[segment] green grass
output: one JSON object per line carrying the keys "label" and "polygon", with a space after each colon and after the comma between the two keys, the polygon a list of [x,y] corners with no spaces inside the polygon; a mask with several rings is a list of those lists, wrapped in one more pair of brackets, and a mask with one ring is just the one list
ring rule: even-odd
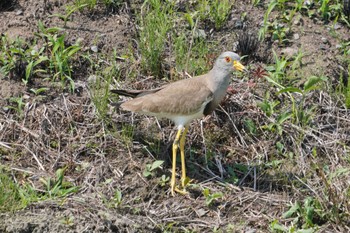
{"label": "green grass", "polygon": [[[37,78],[49,77],[52,82],[59,80],[63,88],[68,84],[71,91],[75,89],[73,77],[73,64],[75,60],[80,59],[77,55],[81,48],[78,42],[70,46],[66,46],[65,39],[65,33],[61,34],[63,29],[57,27],[47,28],[39,21],[38,26],[39,32],[34,34],[35,40],[31,43],[24,41],[19,38],[13,40],[9,39],[7,35],[2,35],[0,45],[1,50],[0,57],[0,63],[1,67],[0,72],[5,76],[20,78],[25,85],[29,85]],[[37,45],[41,43],[43,44],[39,49]],[[21,73],[17,71],[21,69]]]}
{"label": "green grass", "polygon": [[196,7],[199,16],[201,20],[205,20],[209,19],[214,25],[215,29],[219,30],[223,27],[227,20],[230,12],[232,8],[234,5],[235,1],[229,0],[199,0],[198,2],[197,9]]}
{"label": "green grass", "polygon": [[21,196],[18,185],[14,182],[8,171],[7,171],[2,167],[0,167],[0,212],[4,212],[13,211],[24,207],[24,203]]}
{"label": "green grass", "polygon": [[[334,23],[340,21],[344,23],[350,28],[350,24],[342,9],[342,4],[343,4],[341,0],[317,0],[312,3],[314,4],[302,4],[305,2],[301,0],[294,1],[286,0],[272,0],[268,3],[264,18],[263,24],[259,31],[259,38],[262,42],[267,36],[272,38],[272,40],[279,41],[279,44],[285,44],[289,42],[289,38],[291,34],[292,30],[292,23],[295,18],[300,16],[301,14],[306,15],[311,18],[319,17],[326,22],[333,20]],[[260,1],[254,1],[253,5],[257,6]],[[276,15],[274,18],[270,17],[273,11]]]}
{"label": "green grass", "polygon": [[[57,198],[63,198],[69,194],[77,192],[80,189],[69,182],[65,181],[64,176],[64,169],[58,169],[56,172],[56,176],[54,179],[50,178],[40,178],[46,189],[43,191],[39,190],[34,187],[30,183],[25,181],[27,174],[17,174],[11,173],[4,167],[0,165],[0,212],[6,212],[18,210],[24,208],[30,204],[34,202],[50,199]],[[23,183],[22,181],[20,185],[17,181],[19,179],[23,179]],[[16,180],[13,178],[16,177]]]}
{"label": "green grass", "polygon": [[139,42],[140,50],[142,58],[142,67],[144,71],[158,77],[161,77],[163,73],[162,64],[164,60],[164,53],[168,39],[168,33],[173,25],[171,20],[172,16],[172,5],[168,2],[162,3],[162,0],[151,0],[145,2],[142,6],[138,17],[139,31]]}

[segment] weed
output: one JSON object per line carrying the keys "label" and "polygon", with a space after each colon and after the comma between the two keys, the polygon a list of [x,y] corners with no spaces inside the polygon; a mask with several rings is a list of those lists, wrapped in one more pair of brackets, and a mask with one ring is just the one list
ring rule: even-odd
{"label": "weed", "polygon": [[211,194],[209,189],[206,188],[203,190],[203,194],[206,200],[205,201],[206,205],[209,206],[213,204],[213,202],[223,197],[223,193],[219,192],[216,192]]}
{"label": "weed", "polygon": [[254,135],[256,134],[257,130],[257,129],[256,125],[252,119],[245,119],[243,123],[249,134]]}
{"label": "weed", "polygon": [[161,187],[167,186],[166,185],[170,179],[171,178],[165,175],[162,175],[160,179],[160,183],[159,183]]}
{"label": "weed", "polygon": [[129,124],[124,124],[126,125],[122,125],[121,138],[124,143],[128,145],[131,144],[134,134],[134,126]]}
{"label": "weed", "polygon": [[71,215],[63,217],[60,221],[61,224],[68,226],[73,226],[74,224],[74,218],[75,220],[74,216]]}
{"label": "weed", "polygon": [[269,3],[268,8],[264,15],[263,25],[261,29],[259,31],[258,37],[260,41],[263,41],[265,38],[268,31],[269,26],[269,22],[268,20],[271,13],[277,4],[278,3],[274,1],[270,1],[270,5]]}
{"label": "weed", "polygon": [[22,96],[20,97],[11,97],[9,100],[10,103],[14,103],[16,105],[14,106],[7,106],[8,109],[12,109],[15,110],[20,118],[23,116],[23,109],[25,105],[24,101],[23,103],[23,98]]}
{"label": "weed", "polygon": [[123,1],[121,0],[75,0],[74,5],[75,7],[81,11],[85,9],[86,8],[88,8],[89,12],[90,12],[97,8],[97,6],[103,6],[107,11],[108,12],[115,12],[123,3]]}
{"label": "weed", "polygon": [[139,41],[140,49],[142,57],[142,66],[144,70],[149,72],[156,76],[160,76],[162,73],[162,68],[163,54],[165,49],[165,45],[167,40],[167,34],[172,26],[171,17],[172,10],[172,6],[169,2],[163,3],[159,0],[148,0],[150,1],[145,1],[141,8],[141,12],[138,18],[138,22],[140,27],[139,34]]}
{"label": "weed", "polygon": [[159,168],[161,168],[161,165],[165,162],[162,160],[157,160],[155,161],[151,164],[146,164],[146,166],[143,172],[143,176],[146,177],[152,177],[150,176],[154,175],[154,171]]}
{"label": "weed", "polygon": [[[34,34],[45,43],[40,49],[35,45],[33,46],[18,39],[11,41],[5,36],[1,37],[1,46],[2,51],[0,54],[0,61],[1,67],[0,72],[6,75],[14,71],[19,64],[23,64],[25,72],[21,77],[24,84],[27,85],[34,75],[38,75],[43,73],[47,73],[47,70],[54,73],[52,80],[53,81],[59,78],[63,87],[68,80],[70,85],[70,89],[74,91],[74,82],[71,76],[73,70],[72,63],[73,57],[81,48],[78,42],[75,44],[67,47],[64,42],[65,38],[65,34],[59,35],[57,33],[63,30],[57,27],[49,28],[45,28],[42,22],[39,21],[38,25],[39,29],[39,33]],[[44,69],[42,65],[48,65],[48,69]]]}
{"label": "weed", "polygon": [[84,4],[79,1],[76,1],[76,4],[67,4],[66,7],[65,14],[54,14],[50,17],[57,17],[63,20],[64,22],[64,27],[66,27],[66,25],[71,15],[75,12],[88,6],[89,6],[88,4]]}
{"label": "weed", "polygon": [[193,42],[192,46],[189,46],[190,43],[185,35],[181,35],[175,39],[175,52],[176,66],[177,70],[181,71],[185,71],[194,76],[207,72],[210,68],[211,65],[207,62],[206,58],[210,50],[210,46],[204,39],[199,39]]}
{"label": "weed", "polygon": [[225,22],[226,22],[232,7],[233,6],[235,1],[229,0],[215,0],[211,1],[205,0],[201,0],[199,1],[198,2],[197,11],[201,20],[204,20],[209,18],[214,24],[215,25],[215,29],[221,29]]}
{"label": "weed", "polygon": [[[94,67],[98,70],[95,75],[89,77],[89,85],[91,92],[93,102],[97,110],[98,117],[105,122],[109,122],[110,120],[108,116],[109,106],[111,96],[109,89],[111,85],[113,80],[119,80],[120,74],[119,66],[115,61],[116,59],[112,59],[111,65],[109,61],[108,63],[109,65],[105,68],[100,67],[98,66],[102,65],[92,61],[91,64],[98,67]],[[116,55],[114,50],[114,58]],[[102,71],[98,71],[102,69]]]}
{"label": "weed", "polygon": [[117,207],[121,205],[122,201],[122,193],[121,191],[117,189],[114,194],[113,201],[115,203],[115,207]]}
{"label": "weed", "polygon": [[327,80],[327,78],[323,76],[320,77],[316,76],[310,76],[304,84],[303,89],[292,87],[285,88],[278,92],[278,94],[287,92],[292,93],[298,93],[302,95],[301,100],[297,103],[296,103],[294,98],[290,95],[289,95],[291,99],[293,108],[293,113],[294,123],[299,124],[302,126],[307,126],[311,119],[312,119],[313,111],[316,107],[317,106],[313,106],[307,110],[306,105],[306,98],[308,93],[314,90],[320,89],[320,86],[318,84],[322,82]]}
{"label": "weed", "polygon": [[306,197],[303,204],[297,202],[291,205],[290,209],[281,216],[284,218],[290,218],[294,216],[295,218],[295,222],[301,224],[303,229],[313,227],[320,221],[325,217],[325,214],[320,203],[315,199],[312,197]]}
{"label": "weed", "polygon": [[49,90],[49,88],[43,87],[41,88],[39,88],[37,89],[32,88],[29,90],[37,96],[40,95]]}
{"label": "weed", "polygon": [[270,93],[268,90],[265,95],[265,97],[263,101],[259,103],[258,104],[258,105],[268,117],[270,117],[274,114],[276,110],[275,109],[280,103],[281,102],[277,100],[275,101],[270,101]]}
{"label": "weed", "polygon": [[23,207],[23,201],[22,203],[20,192],[19,194],[19,189],[17,185],[12,179],[9,175],[9,173],[2,167],[0,167],[0,212],[2,212],[13,211],[22,207]]}
{"label": "weed", "polygon": [[220,29],[223,26],[227,19],[231,9],[234,3],[234,1],[230,0],[213,0],[211,6],[210,15],[213,21],[214,21],[215,27],[216,29]]}
{"label": "weed", "polygon": [[46,42],[45,46],[47,46],[46,49],[49,54],[49,68],[54,71],[54,74],[52,80],[53,81],[59,78],[62,86],[65,86],[66,82],[69,81],[71,91],[75,90],[74,89],[74,82],[72,78],[72,72],[73,68],[71,62],[74,56],[81,48],[79,41],[76,44],[66,47],[64,40],[65,40],[65,35],[60,35],[56,34],[63,29],[57,28],[45,28],[42,22],[40,20],[38,24],[40,33],[38,35]]}
{"label": "weed", "polygon": [[59,197],[63,197],[76,192],[79,190],[79,187],[75,186],[69,182],[65,181],[64,180],[64,175],[65,169],[59,168],[56,172],[56,179],[46,178],[48,179],[40,178],[40,180],[46,187],[46,194],[48,198]]}
{"label": "weed", "polygon": [[16,68],[23,69],[23,68],[18,66],[25,66],[25,72],[20,76],[24,84],[27,85],[34,74],[45,73],[47,72],[39,66],[48,60],[47,56],[44,56],[43,53],[45,48],[44,47],[39,50],[37,46],[33,46],[25,42],[18,38],[14,40],[10,40],[5,34],[1,38],[1,43],[0,63],[1,65],[0,72],[7,75],[16,70]]}

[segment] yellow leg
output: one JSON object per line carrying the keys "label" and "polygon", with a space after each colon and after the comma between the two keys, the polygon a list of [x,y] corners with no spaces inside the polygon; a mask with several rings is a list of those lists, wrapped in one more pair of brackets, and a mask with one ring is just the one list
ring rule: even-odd
{"label": "yellow leg", "polygon": [[187,181],[186,174],[185,157],[185,150],[184,152],[185,144],[186,135],[188,130],[188,129],[185,125],[183,132],[181,136],[180,143],[180,149],[181,159],[182,173],[181,180],[182,188],[184,189],[186,185]]}
{"label": "yellow leg", "polygon": [[179,146],[179,142],[182,131],[182,128],[179,128],[174,141],[173,144],[172,151],[173,155],[172,162],[172,170],[171,183],[170,181],[171,187],[171,193],[174,197],[175,188],[175,184],[176,166],[176,160],[177,150]]}

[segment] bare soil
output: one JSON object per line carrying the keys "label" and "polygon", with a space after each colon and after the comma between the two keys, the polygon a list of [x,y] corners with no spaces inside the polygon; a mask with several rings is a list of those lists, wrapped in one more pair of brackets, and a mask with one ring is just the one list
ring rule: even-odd
{"label": "bare soil", "polygon": [[[284,173],[277,171],[262,172],[265,168],[257,161],[268,161],[270,154],[275,153],[274,134],[258,138],[246,137],[243,120],[248,117],[257,121],[265,119],[255,102],[263,98],[268,84],[262,80],[254,80],[254,84],[234,81],[232,88],[221,108],[203,123],[204,135],[216,144],[204,146],[200,121],[194,122],[189,133],[187,147],[189,177],[194,179],[193,183],[208,188],[213,192],[221,192],[225,195],[208,206],[200,188],[191,187],[187,196],[171,196],[167,185],[162,187],[159,181],[162,174],[170,175],[171,170],[170,149],[172,137],[172,125],[165,120],[158,123],[155,119],[142,116],[133,116],[132,120],[136,127],[132,143],[125,143],[120,135],[109,134],[107,129],[115,127],[122,135],[122,124],[130,121],[130,114],[120,112],[111,105],[108,113],[114,121],[108,124],[99,120],[91,96],[88,78],[92,73],[83,65],[75,70],[79,92],[71,93],[52,88],[46,93],[44,99],[38,99],[21,81],[7,77],[0,77],[0,141],[9,147],[0,147],[0,163],[9,167],[19,183],[29,182],[39,189],[43,187],[38,180],[42,177],[54,177],[57,168],[68,167],[64,178],[80,187],[79,191],[63,199],[34,202],[25,209],[11,213],[0,213],[0,232],[162,232],[166,230],[181,232],[189,229],[195,232],[211,232],[216,228],[226,232],[268,232],[272,221],[277,219],[282,223],[290,223],[291,219],[282,219],[282,214],[287,211],[291,202],[302,200],[307,195],[316,195],[319,190],[308,189],[313,183],[317,187],[317,177],[305,186],[294,186],[297,177],[302,180],[310,164],[305,165],[304,158],[297,158],[295,164],[284,164]],[[269,42],[260,45],[260,61],[251,62],[252,67],[265,62],[272,57],[272,49],[281,54],[288,56],[302,48],[306,55],[302,60],[300,85],[311,75],[328,74],[337,84],[338,46],[341,40],[350,38],[349,28],[340,24],[334,36],[330,33],[331,26],[320,20],[303,17],[292,27],[295,36],[287,47],[280,47],[277,43]],[[135,17],[130,9],[131,2],[127,1],[115,12],[96,11],[91,14],[76,12],[65,27],[67,44],[71,44],[78,39],[83,39],[84,52],[91,50],[91,46],[97,46],[101,53],[110,54],[115,50],[120,53],[135,45],[136,34]],[[0,5],[0,32],[14,38],[18,36],[31,41],[39,20],[48,27],[63,26],[63,21],[50,15],[64,12],[65,1],[49,1],[19,0]],[[210,28],[205,29],[212,40],[218,40],[217,52],[234,49],[234,43],[244,30],[258,31],[266,8],[258,8],[237,1],[223,30],[210,32]],[[25,95],[24,118],[19,119],[14,111],[7,110],[10,98]],[[235,164],[253,165],[247,173],[238,173],[239,184],[228,181],[228,167]],[[142,175],[146,165],[152,163],[156,158],[167,161],[149,180]],[[350,230],[349,226],[344,226],[329,222],[320,226],[320,232],[344,232]],[[206,168],[204,154],[209,148],[217,154],[209,159],[212,166]],[[243,29],[235,27],[243,11],[248,13]],[[116,189],[122,192],[122,203],[118,205],[112,204]],[[347,153],[336,144],[331,155]],[[333,114],[343,114],[345,123],[350,129],[348,114],[340,111]],[[328,95],[324,95],[322,107],[332,102]],[[38,87],[50,84],[39,80],[31,86]],[[316,120],[334,123],[332,119],[325,119],[321,116]],[[343,162],[336,157],[331,157],[335,164]],[[155,138],[160,141],[160,145],[151,145]],[[350,132],[345,130],[342,135],[349,136]],[[131,81],[127,81],[122,86],[129,86]],[[345,143],[350,143],[348,138],[343,138]],[[333,134],[325,130],[327,135]]]}

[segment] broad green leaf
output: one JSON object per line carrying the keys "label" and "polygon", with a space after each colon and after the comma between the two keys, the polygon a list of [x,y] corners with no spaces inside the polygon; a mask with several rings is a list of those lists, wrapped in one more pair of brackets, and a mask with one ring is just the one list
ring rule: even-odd
{"label": "broad green leaf", "polygon": [[298,202],[296,202],[296,203],[292,205],[290,209],[284,213],[283,212],[282,218],[289,218],[293,216],[295,214],[300,210],[300,206]]}
{"label": "broad green leaf", "polygon": [[316,86],[315,85],[321,81],[325,81],[327,79],[324,77],[310,76],[312,77],[309,77],[307,81],[304,84],[304,91],[309,91],[313,89],[316,89]]}
{"label": "broad green leaf", "polygon": [[153,170],[160,167],[164,162],[163,160],[157,160],[151,164],[153,165],[151,166],[150,171],[154,171]]}
{"label": "broad green leaf", "polygon": [[300,88],[292,87],[289,87],[285,88],[281,90],[278,92],[276,93],[279,94],[287,92],[290,92],[295,93],[293,92],[300,93],[302,94],[302,90],[298,89]]}

